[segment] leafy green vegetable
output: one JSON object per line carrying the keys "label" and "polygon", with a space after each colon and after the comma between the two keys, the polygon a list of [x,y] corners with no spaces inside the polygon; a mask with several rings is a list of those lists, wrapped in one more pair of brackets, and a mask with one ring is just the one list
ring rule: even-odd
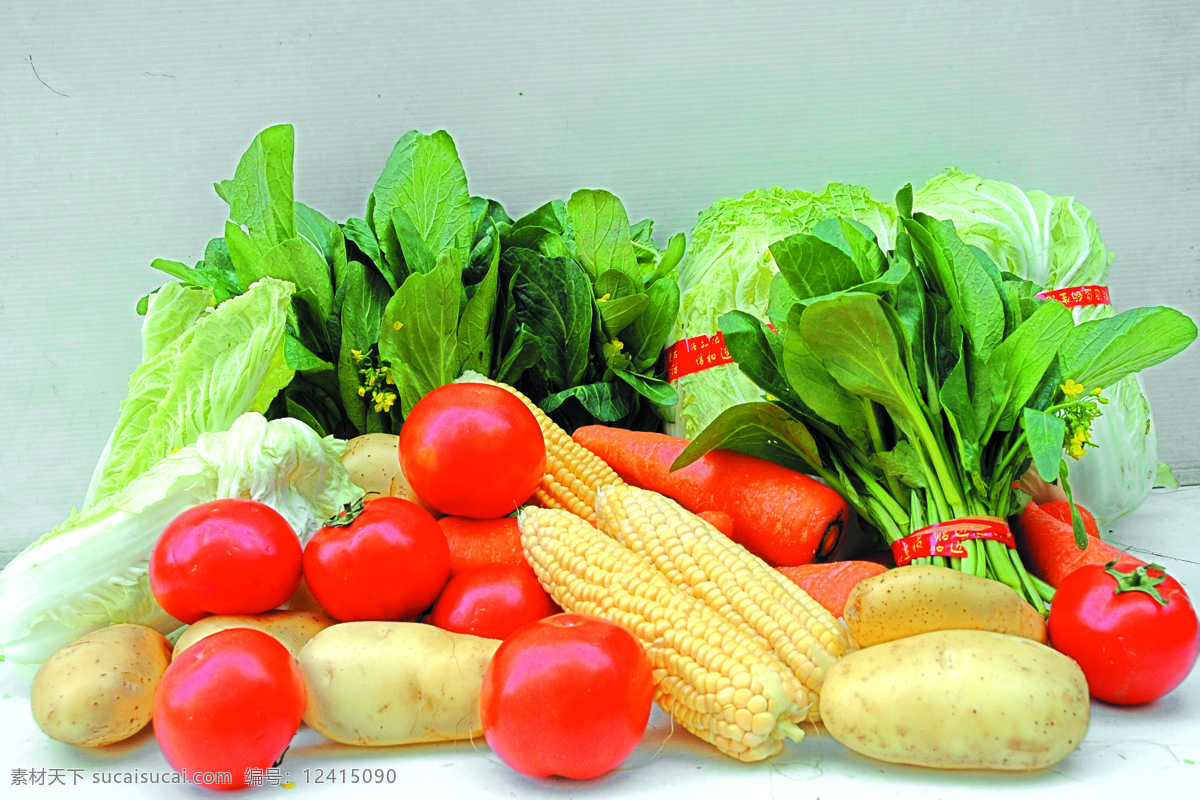
{"label": "leafy green vegetable", "polygon": [[[1171,308],[1140,309],[1075,327],[1070,310],[1057,302],[1035,300],[1037,287],[1000,270],[986,252],[961,240],[952,224],[921,213],[910,216],[911,189],[898,195],[899,223],[892,250],[881,250],[869,230],[849,219],[830,219],[771,243],[767,250],[782,276],[768,292],[769,316],[781,325],[783,334],[770,333],[757,316],[737,309],[721,316],[719,325],[742,377],[769,395],[774,414],[766,414],[763,402],[746,402],[726,410],[701,432],[676,463],[682,465],[717,447],[732,447],[794,466],[797,461],[839,491],[889,544],[929,524],[974,515],[1007,517],[1019,507],[1012,487],[1031,461],[1041,474],[1066,482],[1064,451],[1077,458],[1089,444],[1090,427],[1108,401],[1099,391],[1110,382],[1177,354],[1197,337],[1195,324]],[[1016,552],[994,542],[968,540],[965,558],[934,556],[933,562],[1003,581],[1041,610],[1052,591],[1028,577]]]}
{"label": "leafy green vegetable", "polygon": [[168,283],[152,296],[143,329],[144,362],[133,372],[118,421],[93,475],[84,506],[103,500],[173,451],[194,442],[200,433],[225,430],[246,411],[264,412],[280,390],[292,379],[293,372],[284,362],[283,349],[286,311],[293,292],[291,285],[268,278],[257,282],[246,293],[210,310],[204,307],[213,300],[209,290]]}
{"label": "leafy green vegetable", "polygon": [[155,603],[148,581],[149,556],[164,527],[184,510],[219,498],[244,497],[263,502],[280,512],[304,542],[341,508],[362,495],[340,462],[345,443],[320,437],[307,426],[289,418],[268,422],[261,414],[247,413],[234,420],[227,430],[201,433],[195,441],[167,455],[112,493],[63,522],[19,554],[0,574],[0,647],[4,660],[29,673],[60,647],[89,632],[110,624],[126,622],[147,625],[165,634],[181,626]]}

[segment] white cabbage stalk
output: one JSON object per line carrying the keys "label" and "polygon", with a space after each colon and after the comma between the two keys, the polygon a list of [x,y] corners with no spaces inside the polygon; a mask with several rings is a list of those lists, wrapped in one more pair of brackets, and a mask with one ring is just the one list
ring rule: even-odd
{"label": "white cabbage stalk", "polygon": [[[915,194],[914,209],[953,222],[962,240],[983,250],[1003,269],[1051,289],[1090,285],[1107,285],[1108,269],[1114,257],[1101,240],[1090,211],[1070,198],[1037,191],[1025,192],[1013,185],[951,170],[932,179]],[[1093,447],[1079,461],[1070,460],[1070,484],[1075,500],[1092,512],[1103,529],[1140,506],[1154,485],[1158,462],[1156,433],[1140,376],[1132,375],[1105,390],[1109,402],[1091,428]],[[1113,316],[1112,306],[1084,306],[1073,309],[1075,323]]]}
{"label": "white cabbage stalk", "polygon": [[304,542],[329,518],[362,495],[340,462],[346,444],[331,437],[323,439],[303,423],[288,418],[268,422],[260,413],[247,413],[237,419],[228,431],[200,434],[196,442],[166,457],[97,505],[75,514],[26,549],[0,572],[0,653],[23,677],[30,678],[39,664],[60,647],[89,632],[113,624],[126,622],[146,625],[166,634],[182,625],[159,607],[148,586],[149,557],[161,532],[179,513],[200,504],[221,498],[251,498],[271,506],[285,518]]}

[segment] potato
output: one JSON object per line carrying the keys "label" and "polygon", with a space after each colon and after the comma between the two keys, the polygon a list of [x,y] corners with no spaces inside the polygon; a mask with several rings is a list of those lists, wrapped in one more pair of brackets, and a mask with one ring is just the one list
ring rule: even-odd
{"label": "potato", "polygon": [[1058,763],[1076,748],[1087,731],[1090,709],[1087,683],[1079,666],[1070,658],[1027,638],[986,631],[952,630],[926,633],[859,650],[842,657],[826,674],[820,693],[820,714],[827,729],[835,739],[856,752],[884,761],[950,769],[1035,770]]}
{"label": "potato", "polygon": [[38,670],[31,686],[31,703],[34,720],[40,729],[53,738],[69,744],[92,747],[115,743],[133,736],[150,722],[154,692],[171,659],[171,646],[163,635],[150,628],[132,624],[118,624],[89,633],[56,651]]}
{"label": "potato", "polygon": [[501,641],[450,632],[425,624],[409,622],[352,622],[335,625],[319,633],[302,649],[298,661],[307,689],[307,704],[303,719],[308,725],[330,739],[344,744],[378,746],[463,739],[482,736],[479,699],[485,669]]}
{"label": "potato", "polygon": [[293,611],[272,611],[256,615],[216,615],[203,618],[187,628],[177,641],[174,650],[175,657],[200,640],[219,631],[231,628],[251,628],[265,632],[285,645],[295,658],[301,650],[318,632],[336,623],[334,619],[321,612]]}
{"label": "potato", "polygon": [[400,466],[398,448],[399,436],[380,433],[360,435],[348,441],[348,450],[341,460],[353,483],[366,492],[365,501],[381,496],[395,496],[415,502],[428,510],[433,511],[418,498],[405,477]]}
{"label": "potato", "polygon": [[861,581],[850,591],[844,611],[844,619],[849,633],[860,648],[931,631],[960,629],[983,630],[1018,635],[1043,643],[1047,642],[1046,622],[1035,609],[1010,587],[996,581],[937,566],[911,565],[897,568]]}

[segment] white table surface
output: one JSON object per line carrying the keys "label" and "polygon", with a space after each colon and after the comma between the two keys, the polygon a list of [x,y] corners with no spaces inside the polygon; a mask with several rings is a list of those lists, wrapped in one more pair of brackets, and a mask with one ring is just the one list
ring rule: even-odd
{"label": "white table surface", "polygon": [[[729,759],[681,729],[672,729],[671,720],[655,708],[641,744],[620,769],[594,781],[531,780],[505,767],[483,741],[373,749],[336,745],[303,726],[280,768],[296,795],[336,797],[413,797],[618,798],[801,797],[811,800],[878,797],[949,798],[1007,793],[1021,797],[1116,797],[1138,791],[1153,797],[1178,798],[1195,795],[1193,787],[1200,783],[1200,673],[1198,669],[1176,691],[1148,707],[1120,708],[1093,701],[1090,731],[1076,752],[1052,768],[1031,773],[951,772],[892,765],[855,755],[813,725],[802,743],[789,743],[781,754],[765,762],[747,765]],[[0,795],[7,797],[177,797],[214,795],[196,787],[103,784],[98,781],[171,772],[149,731],[104,750],[74,748],[49,739],[36,728],[30,715],[28,686],[5,670],[0,677]],[[1128,546],[1133,554],[1166,566],[1196,598],[1200,598],[1200,540],[1195,533],[1200,516],[1200,486],[1172,492],[1156,492],[1138,512],[1119,522],[1110,540]],[[394,784],[344,784],[340,771],[394,769]],[[44,770],[47,784],[59,769],[63,785],[13,786],[13,770]],[[338,783],[315,784],[317,770],[337,769]],[[278,794],[287,787],[266,785],[253,791],[257,796]]]}

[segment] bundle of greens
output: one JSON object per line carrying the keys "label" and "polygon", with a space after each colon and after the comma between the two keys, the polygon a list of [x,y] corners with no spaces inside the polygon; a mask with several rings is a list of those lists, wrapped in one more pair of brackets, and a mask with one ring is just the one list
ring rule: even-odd
{"label": "bundle of greens", "polygon": [[292,282],[297,290],[288,312],[284,356],[295,375],[270,405],[268,417],[297,417],[321,433],[346,438],[362,433],[395,432],[419,397],[470,369],[519,388],[570,429],[593,421],[636,428],[656,428],[678,400],[658,371],[659,356],[674,323],[679,303],[676,275],[686,240],[678,233],[662,253],[654,244],[650,220],[631,225],[619,199],[604,190],[579,190],[567,202],[553,201],[514,221],[498,202],[471,195],[453,140],[446,132],[405,134],[395,146],[367,202],[366,215],[339,224],[293,198],[294,131],[289,124],[261,131],[239,162],[233,178],[215,185],[231,212],[222,237],[211,240],[196,267],[160,259],[152,265],[185,284],[209,288],[221,304],[265,276]]}
{"label": "bundle of greens", "polygon": [[[1089,427],[1107,401],[1100,393],[1120,379],[1179,353],[1196,338],[1196,326],[1184,315],[1167,307],[1141,308],[1075,325],[1070,311],[1058,302],[1037,299],[1041,286],[1000,269],[983,250],[963,243],[952,223],[914,212],[911,186],[897,196],[899,223],[893,248],[884,251],[871,228],[846,217],[823,220],[808,233],[793,234],[769,246],[779,273],[771,282],[767,323],[741,310],[722,315],[719,327],[740,370],[766,393],[770,401],[735,405],[716,418],[675,462],[678,469],[713,449],[733,448],[817,474],[838,490],[890,544],[928,525],[970,516],[1007,517],[1019,505],[1012,484],[1032,463],[1042,476],[1067,486],[1064,448],[1075,455],[1087,448]],[[1054,590],[1027,574],[1016,552],[995,539],[968,539],[965,558],[932,557],[942,564],[1007,583],[1041,611]],[[1085,532],[1076,511],[1075,532],[1082,548]]]}

